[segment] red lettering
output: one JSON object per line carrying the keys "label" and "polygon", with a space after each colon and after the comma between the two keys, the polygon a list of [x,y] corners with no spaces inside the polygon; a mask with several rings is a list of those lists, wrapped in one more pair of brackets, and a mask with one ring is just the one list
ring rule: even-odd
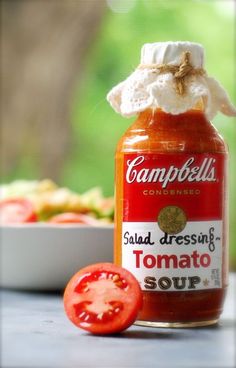
{"label": "red lettering", "polygon": [[182,268],[190,268],[191,266],[191,260],[189,256],[190,255],[184,254],[180,256],[181,260],[179,262],[179,267]]}
{"label": "red lettering", "polygon": [[[178,268],[178,259],[176,255],[158,255],[157,258],[157,268],[170,268],[170,261],[172,261],[172,268]],[[164,267],[162,266],[162,262],[164,259]]]}
{"label": "red lettering", "polygon": [[[210,255],[206,254],[202,254],[204,255],[201,255],[200,260],[201,266],[206,268],[210,265],[211,261],[211,259]],[[204,260],[205,258],[205,262]]]}
{"label": "red lettering", "polygon": [[145,257],[144,255],[143,261],[143,265],[147,268],[154,268],[156,264],[156,260],[155,256],[151,255],[146,255]]}
{"label": "red lettering", "polygon": [[135,264],[136,264],[136,268],[140,268],[140,255],[144,253],[143,252],[142,250],[133,250],[133,254],[134,254],[136,255],[136,259]]}
{"label": "red lettering", "polygon": [[193,260],[193,265],[195,268],[199,268],[200,267],[198,263],[197,262],[197,261],[199,257],[199,255],[197,251],[193,251],[192,255],[191,256]]}
{"label": "red lettering", "polygon": [[135,255],[135,267],[137,268],[144,267],[149,269],[154,268],[162,269],[177,268],[197,268],[202,267],[206,268],[210,266],[211,262],[211,258],[209,254],[203,253],[205,254],[199,254],[195,249],[191,255],[183,254],[179,256],[172,254],[168,255],[164,254],[165,255],[159,255],[147,254],[142,257],[144,251],[140,250],[133,250],[133,254]]}

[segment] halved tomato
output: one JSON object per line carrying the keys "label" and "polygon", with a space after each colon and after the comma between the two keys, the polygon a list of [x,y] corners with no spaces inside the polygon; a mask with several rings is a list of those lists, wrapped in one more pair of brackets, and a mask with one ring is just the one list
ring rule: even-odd
{"label": "halved tomato", "polygon": [[90,216],[82,214],[79,214],[71,212],[66,212],[54,216],[49,219],[49,222],[52,223],[63,224],[74,223],[78,223],[90,225],[98,225],[99,222],[95,219]]}
{"label": "halved tomato", "polygon": [[34,208],[32,204],[29,200],[22,198],[16,198],[12,199],[8,199],[2,200],[0,202],[0,223],[3,224],[24,223],[32,222],[36,222],[37,220],[37,216],[34,210]]}
{"label": "halved tomato", "polygon": [[95,334],[110,334],[120,332],[129,327],[136,319],[139,311],[142,305],[142,295],[140,286],[137,280],[130,272],[125,269],[110,263],[100,263],[88,266],[82,269],[72,277],[65,290],[64,297],[64,305],[67,316],[76,326]]}

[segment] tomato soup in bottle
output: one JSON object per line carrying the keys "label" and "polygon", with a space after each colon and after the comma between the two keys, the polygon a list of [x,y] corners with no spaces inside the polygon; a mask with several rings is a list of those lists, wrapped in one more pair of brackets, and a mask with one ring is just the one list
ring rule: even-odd
{"label": "tomato soup in bottle", "polygon": [[111,90],[107,97],[114,110],[126,117],[137,115],[137,119],[119,141],[116,152],[115,193],[116,200],[114,261],[133,273],[139,282],[143,293],[143,305],[136,324],[148,326],[171,327],[194,327],[215,324],[221,314],[228,281],[228,233],[227,210],[227,147],[224,141],[210,121],[219,110],[226,115],[233,116],[236,112],[222,86],[213,78],[208,77],[204,68],[204,51],[201,45],[188,42],[166,42],[143,45],[141,55],[141,63],[129,77]]}

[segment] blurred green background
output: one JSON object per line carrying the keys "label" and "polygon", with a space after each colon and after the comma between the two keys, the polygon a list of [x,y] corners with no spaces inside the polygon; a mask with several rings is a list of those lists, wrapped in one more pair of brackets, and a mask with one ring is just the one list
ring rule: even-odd
{"label": "blurred green background", "polygon": [[[55,84],[55,100],[53,90],[49,88],[45,82],[41,100],[35,93],[34,101],[28,101],[28,110],[32,104],[38,104],[38,109],[44,109],[43,100],[45,95],[52,111],[57,109],[55,101],[63,108],[64,123],[57,127],[56,123],[51,127],[52,120],[58,120],[49,109],[51,117],[37,116],[36,112],[27,114],[27,101],[24,114],[26,115],[24,129],[15,153],[9,154],[12,145],[16,146],[7,133],[10,125],[15,127],[14,135],[20,135],[21,129],[11,116],[6,130],[5,147],[5,159],[2,178],[4,182],[19,178],[35,179],[50,176],[60,184],[82,192],[94,186],[101,186],[107,196],[113,194],[114,154],[116,143],[133,119],[125,119],[115,113],[106,101],[106,95],[110,88],[128,76],[139,63],[141,45],[145,43],[172,40],[187,40],[202,43],[206,52],[206,68],[209,74],[221,82],[235,103],[235,94],[234,83],[235,79],[234,16],[234,0],[214,0],[203,1],[197,0],[98,0],[57,2],[52,0],[44,3],[44,14],[46,6],[50,7],[48,14],[56,12],[58,18],[63,19],[63,10],[68,18],[63,29],[54,27],[57,32],[52,42],[49,28],[45,30],[46,18],[40,18],[40,14],[38,2],[31,2],[30,14],[37,13],[38,33],[44,32],[43,41],[48,44],[49,62],[46,57],[41,61],[32,58],[30,66],[35,63],[36,67],[30,73],[30,79],[36,79],[36,88],[40,74],[50,79],[56,69],[58,77],[70,70],[71,74],[67,79],[67,83],[60,84],[55,77],[50,84]],[[236,268],[236,192],[234,188],[236,157],[236,122],[220,114],[213,121],[229,145],[231,159],[230,182],[230,223],[231,265]],[[7,55],[9,39],[8,27],[15,28],[15,32],[22,35],[21,41],[27,39],[30,44],[28,54],[38,44],[29,39],[30,26],[25,24],[27,17],[22,20],[25,10],[16,11],[19,6],[15,0],[6,5],[3,27],[3,38],[5,25],[5,46]],[[66,62],[60,70],[59,65],[65,56],[56,53],[52,63],[50,41],[56,50],[59,45],[70,44],[72,37],[75,43],[83,33],[83,44],[74,46],[74,53],[64,47],[64,53],[69,53],[70,63]],[[22,70],[25,78],[20,87],[22,95],[27,87],[27,69],[18,64],[18,77]],[[81,12],[88,21],[78,30],[81,17]],[[60,100],[56,98],[58,88],[66,92]],[[41,158],[44,154],[46,163],[51,162],[50,166],[41,164]],[[45,137],[42,144],[37,146],[38,136]],[[43,74],[41,66],[44,60],[47,67]],[[73,29],[67,36],[68,28],[67,23]],[[43,127],[38,131],[37,122]],[[6,82],[5,91],[10,83]],[[28,1],[20,1],[23,5]],[[5,70],[10,67],[6,63]],[[64,147],[60,152],[59,147]],[[15,155],[17,159],[11,159]]]}

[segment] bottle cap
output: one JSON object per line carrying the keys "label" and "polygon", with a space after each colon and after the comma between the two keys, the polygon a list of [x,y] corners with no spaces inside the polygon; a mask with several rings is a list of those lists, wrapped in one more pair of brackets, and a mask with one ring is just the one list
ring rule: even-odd
{"label": "bottle cap", "polygon": [[175,114],[179,114],[192,109],[201,102],[204,112],[208,119],[212,119],[216,114],[219,111],[228,116],[236,116],[236,110],[230,102],[227,92],[224,89],[214,78],[209,77],[204,69],[204,48],[200,44],[188,42],[162,42],[145,44],[142,48],[141,53],[141,63],[133,73],[125,80],[113,88],[107,95],[107,99],[116,112],[126,117],[130,117],[147,109],[155,109],[159,108],[168,113]]}
{"label": "bottle cap", "polygon": [[190,59],[191,65],[195,68],[203,68],[204,64],[204,49],[201,44],[187,42],[183,42],[179,41],[180,42],[164,42],[150,43],[144,44],[141,50],[141,65],[158,64],[156,65],[165,64],[180,65],[183,53],[187,51],[190,52]]}

